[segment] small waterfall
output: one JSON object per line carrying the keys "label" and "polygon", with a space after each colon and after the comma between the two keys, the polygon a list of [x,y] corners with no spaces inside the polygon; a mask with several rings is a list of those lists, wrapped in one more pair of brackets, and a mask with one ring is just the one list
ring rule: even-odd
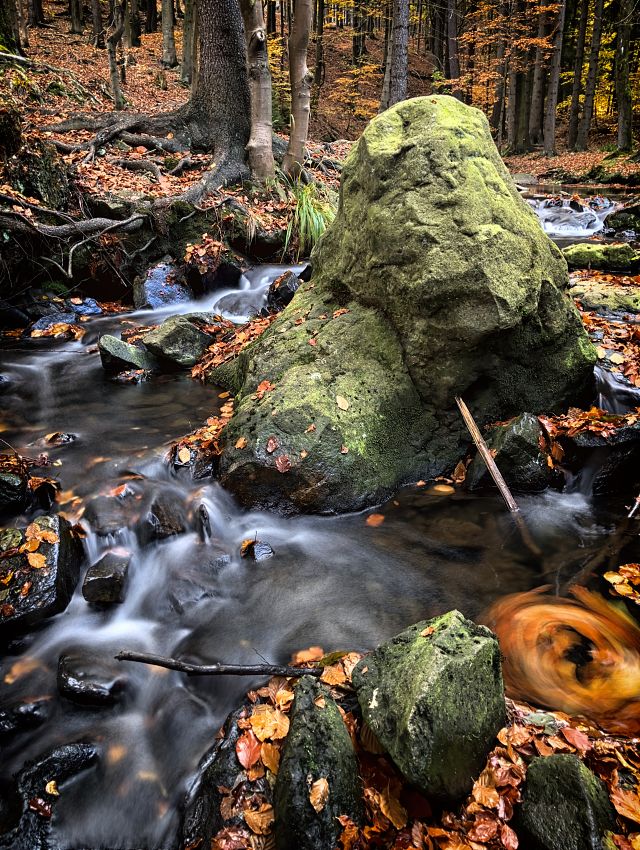
{"label": "small waterfall", "polygon": [[608,199],[599,196],[585,200],[581,200],[562,198],[542,198],[533,196],[527,199],[537,215],[545,232],[552,238],[578,240],[587,239],[604,230],[606,217],[616,210],[616,205]]}

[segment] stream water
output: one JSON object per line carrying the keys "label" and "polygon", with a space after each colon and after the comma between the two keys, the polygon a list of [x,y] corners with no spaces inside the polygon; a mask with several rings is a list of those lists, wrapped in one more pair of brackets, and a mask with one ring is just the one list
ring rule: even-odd
{"label": "stream water", "polygon": [[[177,476],[163,461],[170,441],[196,427],[221,404],[217,390],[181,376],[166,376],[136,385],[121,385],[105,379],[95,347],[98,336],[134,324],[158,322],[159,312],[92,318],[82,343],[24,339],[7,341],[0,353],[0,372],[12,381],[2,400],[2,439],[27,456],[43,451],[43,436],[56,431],[73,433],[77,440],[48,450],[62,487],[85,501],[129,482],[122,499],[123,527],[91,528],[85,517],[87,566],[113,547],[124,547],[133,554],[124,603],[106,612],[88,606],[78,588],[67,610],[10,647],[0,665],[3,705],[50,696],[50,717],[43,726],[5,741],[0,773],[5,779],[27,762],[64,743],[83,741],[100,746],[99,765],[64,784],[54,814],[53,835],[61,848],[167,848],[175,846],[180,805],[200,757],[211,746],[220,723],[253,682],[225,677],[189,680],[175,672],[122,663],[127,682],[123,700],[113,708],[82,708],[57,695],[56,674],[59,655],[79,651],[108,660],[122,648],[186,657],[201,663],[286,661],[293,650],[320,644],[328,651],[339,648],[368,649],[411,623],[456,607],[473,618],[500,596],[548,583],[557,588],[578,571],[620,516],[622,500],[601,504],[590,498],[587,485],[520,499],[524,516],[536,541],[545,553],[545,574],[535,565],[497,495],[443,494],[428,485],[407,488],[380,509],[386,521],[376,529],[365,524],[365,516],[280,518],[276,515],[241,510],[216,483]],[[160,490],[188,516],[188,532],[141,547],[133,530],[139,506]],[[178,306],[183,311],[223,308],[227,315],[241,320],[264,296],[264,287],[281,269],[266,266],[248,275],[241,292],[217,293],[214,299]],[[255,535],[272,546],[274,558],[258,563],[239,557],[241,540]],[[201,534],[202,505],[209,516],[210,534]],[[611,405],[622,404],[608,384]]]}

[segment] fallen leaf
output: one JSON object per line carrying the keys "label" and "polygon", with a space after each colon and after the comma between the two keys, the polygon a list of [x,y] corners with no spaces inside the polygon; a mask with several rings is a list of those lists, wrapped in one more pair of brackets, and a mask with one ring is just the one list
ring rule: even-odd
{"label": "fallen leaf", "polygon": [[384,514],[374,513],[369,515],[366,519],[366,524],[371,527],[379,527],[385,520]]}
{"label": "fallen leaf", "polygon": [[261,755],[262,761],[265,766],[273,775],[277,775],[279,769],[280,757],[280,751],[278,747],[273,744],[264,741],[261,746]]}
{"label": "fallen leaf", "polygon": [[329,784],[327,779],[323,777],[314,782],[311,786],[309,794],[309,801],[316,812],[319,813],[323,810],[327,802],[329,795]]}
{"label": "fallen leaf", "polygon": [[55,780],[50,780],[52,781],[47,782],[45,788],[46,793],[53,796],[59,796],[59,791]]}
{"label": "fallen leaf", "polygon": [[289,457],[286,455],[279,455],[276,459],[275,463],[276,467],[280,473],[285,473],[291,469],[291,463]]}
{"label": "fallen leaf", "polygon": [[281,711],[264,704],[260,704],[255,707],[249,721],[255,735],[262,742],[268,739],[276,740],[284,737],[288,734],[289,728],[289,718]]}
{"label": "fallen leaf", "polygon": [[37,569],[43,568],[46,564],[46,557],[44,554],[34,553],[27,553],[27,559],[31,567]]}
{"label": "fallen leaf", "polygon": [[432,626],[428,626],[420,632],[420,636],[424,637],[428,637],[432,635],[435,631],[435,628]]}
{"label": "fallen leaf", "polygon": [[340,449],[340,453],[344,455],[346,455],[349,451],[348,447],[347,446],[343,444]]}
{"label": "fallen leaf", "polygon": [[348,410],[350,405],[348,400],[344,397],[340,395],[336,395],[336,403],[339,408],[344,411]]}
{"label": "fallen leaf", "polygon": [[316,430],[316,425],[313,423],[312,423],[305,429],[305,433],[309,433],[317,431]]}
{"label": "fallen leaf", "polygon": [[243,436],[236,441],[235,446],[236,449],[242,449],[246,448],[247,444],[247,439]]}
{"label": "fallen leaf", "polygon": [[238,739],[235,746],[236,754],[239,762],[245,769],[249,769],[257,762],[260,757],[261,751],[261,744],[252,731],[245,731]]}
{"label": "fallen leaf", "polygon": [[191,459],[191,450],[186,447],[182,447],[178,453],[178,458],[180,462],[185,463],[189,463]]}
{"label": "fallen leaf", "polygon": [[272,436],[267,440],[266,449],[267,453],[271,454],[279,448],[279,443],[276,437]]}
{"label": "fallen leaf", "polygon": [[274,811],[272,806],[264,802],[256,812],[248,809],[243,811],[243,816],[246,823],[253,832],[259,835],[267,835],[271,830],[274,820]]}
{"label": "fallen leaf", "polygon": [[406,809],[401,804],[397,798],[391,792],[389,786],[381,792],[379,801],[381,810],[384,815],[393,825],[397,829],[403,829],[407,824],[408,818]]}

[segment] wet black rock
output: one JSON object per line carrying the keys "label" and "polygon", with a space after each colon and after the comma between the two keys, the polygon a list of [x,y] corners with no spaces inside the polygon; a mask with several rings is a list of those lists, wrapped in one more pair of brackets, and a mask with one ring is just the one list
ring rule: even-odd
{"label": "wet black rock", "polygon": [[0,705],[0,736],[10,736],[22,731],[38,727],[49,718],[52,708],[52,699],[48,696],[32,698],[27,701],[22,701]]}
{"label": "wet black rock", "polygon": [[[508,486],[516,492],[540,492],[550,487],[561,487],[565,480],[557,470],[549,468],[546,457],[541,451],[540,442],[542,430],[537,417],[525,412],[505,425],[500,425],[491,429],[485,438],[488,446],[494,453],[494,459]],[[467,487],[472,490],[495,486],[484,462],[478,453],[468,470],[466,480]]]}
{"label": "wet black rock", "polygon": [[[44,538],[49,537],[56,542],[41,539],[35,553],[19,553],[2,559],[0,576],[10,579],[2,584],[2,606],[0,610],[0,633],[10,636],[40,622],[44,619],[62,611],[67,607],[78,581],[83,557],[82,547],[79,540],[73,535],[69,521],[57,515],[44,515],[36,519],[33,525]],[[24,532],[14,528],[3,530],[0,539],[0,550],[8,551],[20,547],[26,538]],[[33,556],[43,557],[44,561],[40,567]],[[35,565],[27,560],[30,555]]]}
{"label": "wet black rock", "polygon": [[82,651],[61,655],[58,662],[57,683],[60,694],[76,704],[84,706],[107,706],[115,704],[122,697],[127,681],[125,670],[122,664],[114,660]]}
{"label": "wet black rock", "polygon": [[0,467],[0,515],[11,512],[16,513],[20,511],[26,506],[28,499],[28,476],[26,472],[18,469],[5,470]]}
{"label": "wet black rock", "polygon": [[208,510],[204,504],[200,504],[195,513],[195,517],[196,527],[200,540],[204,542],[211,537],[211,525]]}
{"label": "wet black rock", "polygon": [[272,282],[268,290],[267,297],[267,309],[272,312],[279,312],[285,308],[292,300],[300,284],[300,279],[291,271],[286,271]]}
{"label": "wet black rock", "polygon": [[11,389],[13,385],[13,380],[8,376],[0,373],[0,395],[8,393]]}
{"label": "wet black rock", "polygon": [[53,845],[50,836],[50,823],[58,796],[52,792],[51,782],[58,786],[66,780],[93,766],[98,760],[98,751],[94,745],[75,743],[58,747],[36,761],[27,764],[18,775],[15,782],[2,789],[0,796],[0,850],[52,850]]}
{"label": "wet black rock", "polygon": [[[342,829],[337,818],[344,815],[358,823],[362,813],[361,784],[358,773],[358,766],[351,739],[337,706],[326,687],[315,678],[303,677],[296,686],[289,733],[286,739],[274,792],[275,826],[276,847],[280,850],[334,850]],[[325,779],[328,783],[330,794],[319,812],[310,802],[310,790]]]}
{"label": "wet black rock", "polygon": [[522,804],[517,814],[516,827],[518,834],[527,839],[525,846],[531,850],[603,850],[607,831],[617,831],[615,814],[603,782],[599,779],[574,755],[557,754],[543,758],[534,758],[528,768]]}
{"label": "wet black rock", "polygon": [[96,496],[87,505],[83,519],[88,523],[96,534],[103,536],[115,534],[127,527],[129,516],[124,503],[116,497],[104,496]]}
{"label": "wet black rock", "polygon": [[203,757],[197,769],[197,777],[190,790],[186,800],[183,824],[183,846],[209,847],[212,839],[223,826],[223,822],[220,812],[220,804],[224,795],[219,788],[233,788],[240,769],[235,748],[240,732],[236,723],[244,713],[242,708],[228,716],[223,728],[223,736]]}
{"label": "wet black rock", "polygon": [[24,311],[11,304],[4,302],[0,302],[0,328],[22,328],[29,324],[30,318]]}
{"label": "wet black rock", "polygon": [[252,540],[243,544],[241,552],[242,556],[253,559],[254,561],[259,562],[267,560],[273,557],[275,553],[269,543],[258,540]]}
{"label": "wet black rock", "polygon": [[209,271],[199,276],[199,280],[192,286],[193,289],[204,294],[216,291],[225,288],[234,288],[238,287],[242,273],[241,267],[231,262],[223,261],[219,265],[214,271]]}
{"label": "wet black rock", "polygon": [[109,605],[123,602],[125,585],[130,562],[130,555],[113,552],[108,552],[96,563],[91,566],[87,572],[82,587],[82,593],[86,601],[96,605]]}
{"label": "wet black rock", "polygon": [[65,303],[66,308],[67,308],[74,313],[76,317],[101,315],[104,312],[95,299],[91,298],[86,298],[80,302],[82,303],[75,303],[69,299]]}
{"label": "wet black rock", "polygon": [[147,512],[141,518],[136,527],[137,536],[142,546],[156,540],[161,540],[184,533],[187,529],[186,514],[183,505],[169,494],[161,493],[154,498]]}
{"label": "wet black rock", "polygon": [[149,269],[144,277],[135,281],[133,289],[133,298],[136,309],[153,309],[171,304],[187,302],[193,298],[192,294],[186,283],[184,275],[177,265],[169,260],[165,260]]}
{"label": "wet black rock", "polygon": [[152,354],[144,349],[136,346],[110,335],[104,335],[99,338],[98,344],[102,365],[105,371],[113,373],[133,369],[139,369],[152,371],[158,368],[158,362]]}

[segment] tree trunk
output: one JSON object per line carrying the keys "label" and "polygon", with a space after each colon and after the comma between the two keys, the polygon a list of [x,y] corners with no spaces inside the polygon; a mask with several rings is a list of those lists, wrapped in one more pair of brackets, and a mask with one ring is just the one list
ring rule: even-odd
{"label": "tree trunk", "polygon": [[276,21],[276,0],[267,0],[267,30],[268,34],[275,34],[277,30]]}
{"label": "tree trunk", "polygon": [[95,47],[102,49],[105,47],[104,36],[104,31],[102,19],[102,13],[100,0],[91,0],[92,24],[92,42]]}
{"label": "tree trunk", "polygon": [[283,161],[283,172],[293,177],[298,176],[302,169],[304,158],[304,150],[307,139],[310,114],[312,76],[307,66],[306,59],[313,12],[313,0],[297,0],[289,37],[289,63],[291,94],[291,127],[287,151]]}
{"label": "tree trunk", "polygon": [[275,166],[272,148],[272,83],[268,60],[267,37],[261,0],[241,0],[241,9],[243,18],[248,61],[248,71],[251,102],[251,132],[247,148],[248,156],[252,177],[259,181],[264,181],[275,176]]}
{"label": "tree trunk", "polygon": [[388,107],[405,99],[407,94],[408,50],[409,4],[409,0],[393,0],[393,8],[390,41],[390,56],[388,61],[389,73],[389,84]]}
{"label": "tree trunk", "polygon": [[[529,118],[529,137],[532,145],[537,145],[542,142],[543,134],[544,92],[546,69],[546,62],[544,52],[538,43],[535,49],[535,54],[530,117]],[[541,11],[538,16],[538,25],[537,38],[539,42],[545,37],[547,24],[547,16],[545,11]]]}
{"label": "tree trunk", "polygon": [[157,31],[157,0],[146,0],[145,29],[145,33],[151,33]]}
{"label": "tree trunk", "polygon": [[162,0],[161,8],[162,20],[162,58],[161,63],[164,68],[171,68],[176,67],[178,63],[175,44],[174,33],[174,12],[172,0]]}
{"label": "tree trunk", "polygon": [[[456,0],[447,0],[447,30],[448,78],[453,81],[457,81],[460,76],[460,67],[458,53],[458,17]],[[452,93],[457,97],[461,96],[455,83],[452,87]]]}
{"label": "tree trunk", "polygon": [[[70,0],[70,11],[71,25],[70,32],[73,34],[82,34],[83,30],[83,13],[82,0]],[[10,5],[13,0],[9,0]]]}
{"label": "tree trunk", "polygon": [[586,150],[587,146],[593,113],[598,72],[602,27],[602,20],[604,0],[595,0],[594,19],[588,70],[582,116],[578,125],[576,145],[576,150]]}
{"label": "tree trunk", "polygon": [[29,47],[29,36],[28,32],[29,14],[28,0],[17,0],[16,8],[19,43],[20,48],[24,49]]}
{"label": "tree trunk", "polygon": [[112,93],[114,100],[114,109],[119,110],[124,109],[125,103],[121,87],[117,57],[117,52],[118,46],[123,36],[127,11],[127,0],[122,0],[119,2],[115,1],[114,8],[114,15],[112,23],[112,29],[107,38],[107,45]]}
{"label": "tree trunk", "polygon": [[250,134],[250,98],[242,20],[238,0],[197,0],[199,59],[197,74],[187,112],[187,119],[193,148],[212,151],[223,178],[237,175],[245,160],[245,150]]}
{"label": "tree trunk", "polygon": [[553,37],[553,49],[550,72],[544,126],[544,152],[547,157],[555,154],[556,131],[556,115],[559,92],[563,41],[566,12],[566,0],[560,0],[557,22]]}
{"label": "tree trunk", "polygon": [[5,48],[7,52],[15,54],[20,53],[20,43],[19,36],[17,12],[14,0],[3,0],[0,3],[0,47]]}
{"label": "tree trunk", "polygon": [[616,40],[615,71],[616,97],[618,112],[617,143],[618,150],[627,151],[632,147],[632,94],[630,80],[630,45],[633,10],[633,0],[621,0],[618,29]]}
{"label": "tree trunk", "polygon": [[391,68],[392,38],[391,37],[391,20],[387,17],[385,25],[385,36],[383,54],[383,81],[379,112],[383,112],[389,107]]}
{"label": "tree trunk", "polygon": [[45,18],[43,8],[42,0],[30,0],[29,9],[29,24],[32,26],[42,26],[45,22]]}
{"label": "tree trunk", "polygon": [[490,126],[497,132],[501,133],[504,111],[505,75],[506,68],[505,61],[505,43],[503,38],[498,43],[496,51],[497,67],[497,71],[498,75],[495,86],[493,107],[490,119]]}
{"label": "tree trunk", "polygon": [[316,43],[314,77],[314,85],[316,98],[319,96],[319,92],[324,82],[325,71],[324,64],[324,27],[325,5],[325,0],[318,0],[316,24]]}
{"label": "tree trunk", "polygon": [[568,132],[568,146],[571,150],[575,149],[580,111],[580,96],[582,88],[582,75],[586,35],[589,13],[589,0],[581,0],[580,20],[577,38],[574,65]]}
{"label": "tree trunk", "polygon": [[196,11],[195,0],[185,0],[184,9],[182,51],[182,60],[180,72],[180,79],[185,85],[190,85],[193,79],[195,36],[195,19]]}

